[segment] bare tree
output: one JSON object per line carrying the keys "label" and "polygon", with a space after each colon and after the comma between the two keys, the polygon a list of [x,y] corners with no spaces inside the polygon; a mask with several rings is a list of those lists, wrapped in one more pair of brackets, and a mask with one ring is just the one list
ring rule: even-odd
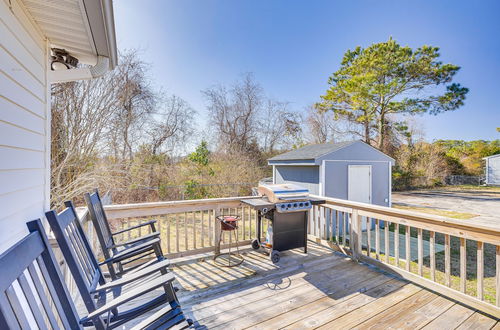
{"label": "bare tree", "polygon": [[[110,172],[123,171],[121,160],[132,157],[133,145],[138,146],[143,134],[140,128],[147,122],[147,117],[152,111],[156,101],[156,95],[148,83],[145,64],[139,60],[135,51],[122,53],[120,65],[113,71],[98,79],[52,85],[52,114],[51,183],[51,206],[60,206],[64,200],[81,197],[84,192],[101,185],[111,186],[115,182],[119,181],[123,175],[116,175]],[[109,162],[104,162],[103,158],[106,152],[114,156],[115,166]]]}
{"label": "bare tree", "polygon": [[111,140],[115,157],[119,155],[123,159],[132,159],[134,150],[132,144],[133,140],[137,147],[141,143],[137,143],[141,136],[143,126],[146,122],[148,117],[155,108],[157,96],[152,87],[147,76],[147,67],[146,63],[140,60],[136,51],[132,50],[123,53],[120,59],[120,65],[115,69],[114,78],[120,86],[117,92],[118,109],[113,121],[113,127]]}
{"label": "bare tree", "polygon": [[262,150],[267,153],[272,153],[278,148],[288,148],[291,137],[297,135],[300,130],[300,119],[298,114],[288,110],[289,103],[285,102],[280,102],[268,99],[265,104],[260,121],[259,128],[260,141]]}
{"label": "bare tree", "polygon": [[346,138],[348,130],[346,130],[345,123],[343,123],[339,120],[334,120],[334,115],[330,112],[326,112],[318,110],[313,106],[307,107],[307,114],[305,120],[308,131],[308,141],[312,143],[321,143],[334,142]]}
{"label": "bare tree", "polygon": [[247,74],[229,90],[225,87],[220,85],[206,89],[202,92],[207,99],[210,118],[210,122],[215,129],[221,146],[225,146],[230,149],[241,150],[246,150],[252,147],[252,143],[256,140],[257,134],[259,111],[260,113],[263,97],[263,92],[261,87],[254,79],[252,74]]}
{"label": "bare tree", "polygon": [[177,149],[180,145],[185,145],[185,143],[192,135],[194,131],[193,122],[193,118],[195,111],[190,107],[186,101],[174,95],[168,97],[164,97],[164,100],[158,104],[158,111],[155,111],[149,122],[148,132],[152,155],[156,155],[160,152],[172,152]]}
{"label": "bare tree", "polygon": [[91,164],[95,163],[98,154],[102,151],[104,146],[102,140],[109,132],[110,124],[118,106],[116,92],[118,87],[115,80],[111,75],[99,79],[52,85],[52,108],[51,181],[52,185],[51,200],[53,206],[59,206],[65,199],[69,199],[79,195],[89,188],[87,182],[92,181],[99,182],[100,175]]}

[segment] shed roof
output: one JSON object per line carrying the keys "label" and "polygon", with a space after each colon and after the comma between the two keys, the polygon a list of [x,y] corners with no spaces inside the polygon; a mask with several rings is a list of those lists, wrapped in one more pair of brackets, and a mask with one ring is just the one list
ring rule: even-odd
{"label": "shed roof", "polygon": [[326,157],[330,157],[341,150],[356,145],[362,145],[382,156],[389,161],[394,164],[394,159],[361,140],[356,140],[354,141],[350,141],[335,143],[329,143],[309,145],[278,155],[269,159],[268,160],[269,165],[281,164],[286,165],[319,165],[319,162]]}
{"label": "shed roof", "polygon": [[270,158],[269,161],[290,160],[314,160],[324,155],[334,152],[347,146],[360,141],[345,141],[347,142],[331,143],[317,144],[305,146]]}
{"label": "shed roof", "polygon": [[497,154],[489,156],[482,158],[484,159],[488,159],[493,158],[500,157],[500,154]]}

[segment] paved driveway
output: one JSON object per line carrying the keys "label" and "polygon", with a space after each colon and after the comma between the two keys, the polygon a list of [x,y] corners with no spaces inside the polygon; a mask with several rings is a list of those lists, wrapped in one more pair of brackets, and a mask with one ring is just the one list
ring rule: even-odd
{"label": "paved driveway", "polygon": [[427,207],[446,210],[450,210],[458,212],[477,214],[478,216],[465,221],[472,221],[489,225],[500,226],[500,191],[493,191],[471,190],[464,191],[442,190],[417,190],[419,191],[401,192],[394,192],[392,196],[393,203],[397,203],[408,206]]}

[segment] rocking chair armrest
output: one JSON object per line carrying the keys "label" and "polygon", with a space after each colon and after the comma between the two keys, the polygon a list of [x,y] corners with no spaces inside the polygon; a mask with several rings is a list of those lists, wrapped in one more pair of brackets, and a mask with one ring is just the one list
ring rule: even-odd
{"label": "rocking chair armrest", "polygon": [[168,266],[170,265],[170,260],[163,260],[138,271],[125,275],[121,278],[107,283],[91,291],[92,294],[123,286],[126,284],[133,282],[160,271],[163,269],[166,271]]}
{"label": "rocking chair armrest", "polygon": [[149,234],[133,239],[127,241],[114,244],[108,247],[108,248],[112,248],[119,247],[131,244],[137,243],[143,241],[145,242],[151,239],[158,237],[160,234],[160,233],[156,231],[154,232]]}
{"label": "rocking chair armrest", "polygon": [[163,275],[135,288],[125,293],[110,301],[96,310],[89,314],[81,320],[82,323],[86,322],[93,318],[97,317],[114,309],[131,300],[141,296],[158,288],[168,283],[173,281],[175,278],[172,273],[168,273]]}
{"label": "rocking chair armrest", "polygon": [[160,242],[160,238],[155,238],[146,241],[143,243],[131,247],[119,252],[112,257],[105,260],[99,263],[99,266],[105,265],[107,264],[119,262],[125,259],[132,257],[149,249],[153,248],[154,245]]}
{"label": "rocking chair armrest", "polygon": [[145,222],[135,226],[121,230],[118,231],[111,234],[114,235],[120,234],[134,229],[136,229],[145,226],[154,224],[158,221],[156,220],[152,220]]}

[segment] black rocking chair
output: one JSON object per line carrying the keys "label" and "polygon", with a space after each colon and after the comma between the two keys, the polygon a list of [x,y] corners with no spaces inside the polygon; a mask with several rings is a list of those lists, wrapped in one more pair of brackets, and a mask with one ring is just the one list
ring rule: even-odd
{"label": "black rocking chair", "polygon": [[[82,326],[74,304],[70,296],[40,221],[36,220],[28,224],[31,233],[19,241],[0,256],[0,267],[1,271],[0,284],[0,329],[30,329],[34,328],[45,329],[81,329]],[[103,329],[104,325],[101,319],[95,318],[95,325]]]}
{"label": "black rocking chair", "polygon": [[[118,327],[149,312],[162,305],[161,309],[139,324],[140,328],[167,328],[174,326],[181,329],[190,326],[191,321],[185,319],[172,284],[175,276],[171,273],[167,273],[168,260],[164,260],[125,275],[116,280],[106,283],[92,250],[71,202],[66,202],[66,209],[58,214],[54,211],[47,212],[46,216],[66,262],[72,274],[89,315],[80,321],[86,326],[93,326],[99,329],[110,329]],[[159,295],[145,303],[135,305],[127,310],[123,305],[130,305],[132,300],[152,292],[158,289],[162,289]],[[114,299],[108,302],[106,300],[109,293],[113,293]],[[101,317],[104,317],[104,327],[101,326]]]}
{"label": "black rocking chair", "polygon": [[[156,221],[153,220],[122,230],[113,233],[110,226],[105,213],[102,202],[97,189],[93,194],[86,193],[85,198],[90,214],[91,219],[99,241],[110,275],[113,280],[118,278],[128,271],[148,266],[157,261],[160,261],[164,259],[160,244],[159,232],[156,231],[155,225]],[[151,229],[151,233],[125,242],[116,242],[114,237],[125,232],[137,229],[148,225]],[[153,252],[156,257],[152,260],[147,259]],[[118,269],[114,268],[116,263]]]}

